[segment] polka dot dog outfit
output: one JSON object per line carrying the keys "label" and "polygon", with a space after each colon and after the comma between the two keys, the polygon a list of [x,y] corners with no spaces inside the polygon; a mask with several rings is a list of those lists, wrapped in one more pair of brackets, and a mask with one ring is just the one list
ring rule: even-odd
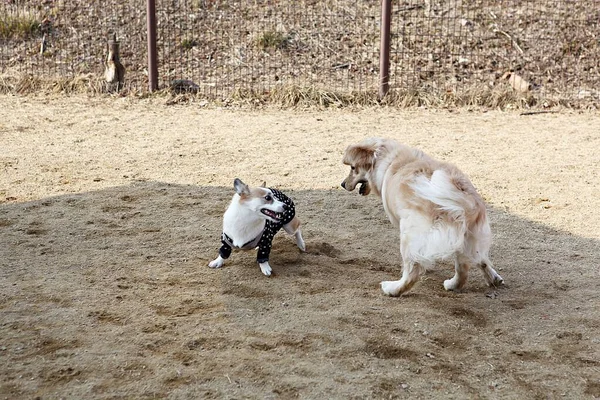
{"label": "polka dot dog outfit", "polygon": [[[258,237],[239,247],[239,249],[248,250],[258,247],[257,262],[263,263],[268,261],[272,245],[272,241],[274,236],[282,227],[290,222],[295,217],[295,207],[293,201],[279,190],[268,188],[272,193],[274,198],[284,203],[284,210],[282,214],[282,219],[276,222],[270,220],[266,220],[264,229]],[[230,237],[223,232],[221,238],[222,245],[219,251],[220,256],[225,260],[229,257],[232,251],[232,247],[236,247]]]}

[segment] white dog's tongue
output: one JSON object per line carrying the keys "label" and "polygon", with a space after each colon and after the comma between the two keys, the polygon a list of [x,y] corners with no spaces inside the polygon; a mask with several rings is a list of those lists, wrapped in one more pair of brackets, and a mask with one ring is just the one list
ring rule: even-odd
{"label": "white dog's tongue", "polygon": [[262,209],[261,211],[266,215],[267,215],[275,219],[280,219],[280,214],[270,210],[266,209]]}

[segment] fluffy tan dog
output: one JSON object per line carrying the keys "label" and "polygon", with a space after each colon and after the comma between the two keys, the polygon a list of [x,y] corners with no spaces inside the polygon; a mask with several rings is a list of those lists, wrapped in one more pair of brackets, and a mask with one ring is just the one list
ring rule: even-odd
{"label": "fluffy tan dog", "polygon": [[350,166],[350,173],[341,186],[351,192],[359,184],[359,194],[367,195],[372,191],[381,198],[386,213],[392,224],[400,228],[400,248],[403,261],[401,280],[380,282],[383,292],[391,296],[398,296],[408,291],[418,280],[423,271],[432,267],[437,260],[453,260],[455,265],[455,276],[443,282],[445,290],[459,290],[466,284],[469,267],[476,264],[482,271],[489,286],[503,285],[503,279],[492,267],[489,257],[491,234],[484,202],[468,178],[453,165],[435,160],[419,150],[402,145],[393,140],[374,138],[346,148],[343,163]]}

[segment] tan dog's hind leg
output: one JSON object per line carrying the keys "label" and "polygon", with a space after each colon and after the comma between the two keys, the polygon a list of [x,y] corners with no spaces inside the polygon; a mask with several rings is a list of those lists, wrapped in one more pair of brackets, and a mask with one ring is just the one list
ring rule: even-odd
{"label": "tan dog's hind leg", "polygon": [[459,290],[463,288],[467,281],[469,269],[470,265],[464,257],[457,255],[455,258],[455,274],[453,278],[444,281],[444,288],[447,290]]}
{"label": "tan dog's hind leg", "polygon": [[304,252],[306,249],[305,243],[301,234],[300,226],[300,222],[298,218],[294,217],[289,223],[283,226],[284,230],[290,235],[294,235],[296,243],[300,250]]}
{"label": "tan dog's hind leg", "polygon": [[482,270],[484,274],[485,279],[489,287],[494,287],[504,285],[504,281],[502,277],[492,268],[490,260],[489,259],[479,263],[479,266]]}
{"label": "tan dog's hind leg", "polygon": [[381,282],[381,287],[384,293],[389,296],[398,296],[410,290],[419,279],[421,274],[422,268],[419,264],[414,262],[411,260],[404,260],[403,271],[401,279],[397,281],[385,281]]}
{"label": "tan dog's hind leg", "polygon": [[385,281],[381,282],[381,288],[386,295],[393,296],[399,296],[411,289],[418,280],[421,274],[424,270],[424,266],[415,260],[411,251],[411,235],[406,234],[406,226],[401,223],[400,230],[400,250],[403,262],[402,275],[401,279],[397,281]]}

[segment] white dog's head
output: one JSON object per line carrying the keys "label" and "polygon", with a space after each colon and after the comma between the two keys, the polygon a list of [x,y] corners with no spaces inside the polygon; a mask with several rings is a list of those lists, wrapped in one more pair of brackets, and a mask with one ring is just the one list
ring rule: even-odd
{"label": "white dog's head", "polygon": [[234,189],[239,196],[238,203],[239,205],[251,210],[266,219],[274,222],[278,222],[283,219],[285,208],[284,203],[276,199],[270,189],[262,187],[251,188],[239,179],[237,177],[234,181]]}

